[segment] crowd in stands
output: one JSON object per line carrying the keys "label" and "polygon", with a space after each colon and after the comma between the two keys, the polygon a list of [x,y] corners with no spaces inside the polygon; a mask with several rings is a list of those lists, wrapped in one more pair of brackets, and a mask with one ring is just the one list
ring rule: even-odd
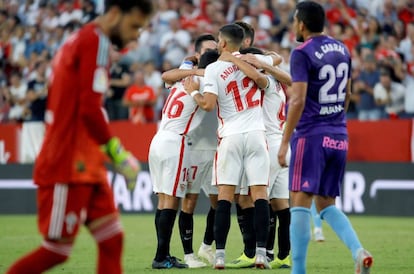
{"label": "crowd in stands", "polygon": [[[157,11],[149,26],[143,30],[138,40],[130,43],[122,52],[113,52],[110,87],[106,95],[105,106],[111,121],[129,119],[135,123],[145,123],[159,120],[162,107],[168,91],[161,79],[162,72],[179,66],[183,59],[194,52],[192,43],[198,35],[206,33],[216,34],[222,25],[236,21],[245,21],[255,28],[255,46],[281,54],[284,58],[283,69],[289,71],[289,52],[297,45],[291,28],[294,9],[296,1],[292,0],[154,0],[157,5]],[[352,70],[353,92],[348,117],[352,119],[369,120],[406,118],[414,116],[414,0],[319,0],[327,12],[326,33],[342,41],[352,54],[353,62]],[[67,37],[82,25],[91,21],[103,10],[103,0],[0,0],[0,123],[12,122],[43,121],[47,97],[48,78],[51,72],[51,59]]]}

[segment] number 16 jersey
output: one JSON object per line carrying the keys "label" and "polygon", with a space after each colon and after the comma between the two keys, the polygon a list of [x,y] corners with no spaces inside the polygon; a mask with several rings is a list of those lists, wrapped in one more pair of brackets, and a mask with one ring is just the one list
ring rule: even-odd
{"label": "number 16 jersey", "polygon": [[201,111],[191,96],[187,94],[181,81],[176,83],[170,87],[170,93],[166,100],[166,101],[162,110],[162,116],[159,128],[159,130],[164,130],[173,132],[178,134],[185,135],[195,128],[198,127],[205,113],[206,112]]}
{"label": "number 16 jersey", "polygon": [[[265,130],[263,119],[262,106],[262,92],[258,87],[254,81],[249,78],[233,63],[219,60],[207,66],[204,77],[204,92],[216,94],[218,102],[217,108],[218,124],[218,137],[221,138],[226,136],[258,130]],[[241,55],[237,52],[234,52],[233,55]]]}

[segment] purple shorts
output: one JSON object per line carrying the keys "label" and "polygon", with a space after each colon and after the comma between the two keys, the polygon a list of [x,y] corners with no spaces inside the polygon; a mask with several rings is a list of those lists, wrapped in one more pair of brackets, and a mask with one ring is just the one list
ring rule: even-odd
{"label": "purple shorts", "polygon": [[296,137],[292,138],[291,145],[292,154],[289,169],[289,190],[295,192],[309,192],[317,195],[334,197],[339,196],[345,170],[348,147],[348,139],[347,135],[341,134],[319,134],[305,137]]}

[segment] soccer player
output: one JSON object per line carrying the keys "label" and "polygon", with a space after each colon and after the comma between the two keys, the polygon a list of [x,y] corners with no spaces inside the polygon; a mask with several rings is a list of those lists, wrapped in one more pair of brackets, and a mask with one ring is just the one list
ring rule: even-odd
{"label": "soccer player", "polygon": [[[214,252],[211,246],[214,239],[213,233],[214,216],[217,203],[217,192],[216,187],[211,186],[211,178],[214,155],[217,147],[217,139],[216,135],[217,125],[217,119],[215,113],[209,112],[204,115],[201,125],[188,134],[190,166],[188,180],[188,185],[187,192],[181,203],[181,209],[178,220],[181,240],[184,250],[184,262],[191,268],[197,268],[206,266],[205,263],[195,256],[193,249],[193,215],[201,187],[211,199],[211,206],[207,218],[207,222],[203,242],[200,247],[198,255],[213,264],[214,262]],[[184,62],[192,66],[198,64],[202,55],[208,50],[216,49],[217,45],[214,37],[210,33],[198,36],[194,43],[195,51],[195,55]],[[198,68],[195,66],[190,69],[174,69],[163,73],[162,77],[164,82],[169,85],[181,80],[187,76],[196,75],[200,76],[204,74],[204,68]]]}
{"label": "soccer player", "polygon": [[323,34],[325,19],[325,13],[323,8],[320,4],[310,1],[305,1],[297,4],[294,16],[293,29],[296,33],[296,40],[304,43],[294,49],[291,56],[290,65],[293,84],[288,106],[288,112],[285,130],[278,155],[278,159],[281,166],[287,166],[286,155],[291,141],[292,153],[289,172],[289,182],[291,209],[291,224],[290,229],[292,256],[292,274],[306,274],[306,265],[307,249],[311,236],[310,222],[311,216],[310,207],[314,196],[315,202],[322,219],[326,221],[349,249],[355,262],[355,273],[369,273],[373,262],[373,257],[362,246],[347,216],[335,207],[335,197],[339,195],[345,169],[348,141],[345,113],[349,103],[351,91],[351,58],[345,45],[338,41]]}
{"label": "soccer player", "polygon": [[215,269],[221,269],[225,268],[225,247],[230,225],[230,212],[235,190],[241,179],[242,172],[245,171],[255,206],[256,216],[255,220],[257,245],[255,265],[260,268],[269,268],[266,258],[266,242],[269,219],[269,212],[267,194],[267,188],[269,168],[269,156],[267,151],[264,130],[263,115],[261,107],[262,95],[260,89],[266,87],[268,83],[267,78],[250,65],[236,57],[240,55],[239,51],[244,35],[243,29],[239,25],[231,24],[222,27],[219,32],[218,49],[221,55],[220,60],[207,67],[205,73],[205,83],[202,95],[198,90],[198,84],[190,78],[186,80],[185,87],[200,107],[207,111],[213,110],[217,102],[219,125],[218,131],[219,143],[217,150],[214,169],[215,175],[214,181],[218,188],[218,201],[215,218],[214,233],[216,244]]}
{"label": "soccer player", "polygon": [[[262,50],[255,48],[247,48],[240,51],[244,54],[255,54],[247,61],[257,68],[267,73],[268,77],[269,85],[265,90],[265,94],[263,102],[263,109],[266,132],[266,137],[269,151],[270,163],[269,194],[270,206],[269,210],[270,214],[270,218],[269,235],[267,241],[266,251],[268,260],[272,269],[279,268],[289,268],[291,265],[289,253],[290,253],[289,228],[290,223],[289,200],[288,175],[288,168],[280,166],[277,159],[277,153],[281,142],[286,116],[285,112],[286,98],[285,92],[281,82],[291,86],[291,79],[289,74],[276,67],[261,62],[253,56],[263,55]],[[278,252],[275,258],[273,251],[276,231],[276,217],[279,221],[278,232]],[[270,71],[276,78],[276,79],[269,75]],[[245,197],[241,194],[249,194],[240,192],[241,197]]]}
{"label": "soccer player", "polygon": [[123,233],[119,217],[107,179],[104,150],[118,170],[125,175],[130,187],[135,183],[139,165],[135,158],[121,146],[119,139],[111,135],[102,107],[103,96],[108,89],[109,61],[109,51],[112,43],[121,50],[129,41],[137,39],[140,29],[146,26],[153,11],[152,1],[146,0],[107,0],[104,14],[85,26],[68,38],[53,60],[53,71],[50,81],[46,118],[47,128],[44,142],[34,168],[34,181],[37,186],[38,226],[43,238],[41,246],[16,262],[8,269],[7,273],[41,273],[67,260],[71,253],[72,248],[81,224],[85,225],[95,239],[98,248],[97,273],[122,273],[121,259],[123,246]]}
{"label": "soccer player", "polygon": [[[158,203],[155,221],[158,242],[156,254],[151,267],[155,269],[174,268],[188,268],[190,265],[179,262],[175,257],[170,256],[170,241],[180,199],[184,197],[186,193],[188,178],[190,171],[187,136],[191,131],[199,126],[206,112],[199,111],[199,108],[192,98],[185,92],[182,81],[179,81],[170,87],[170,93],[163,108],[161,122],[158,130],[151,143],[149,153],[149,166],[153,183],[153,189],[158,197]],[[202,68],[218,59],[218,53],[217,55],[205,59],[205,63],[199,64]],[[191,69],[193,65],[184,63],[181,67]],[[198,265],[192,267],[203,267]]]}

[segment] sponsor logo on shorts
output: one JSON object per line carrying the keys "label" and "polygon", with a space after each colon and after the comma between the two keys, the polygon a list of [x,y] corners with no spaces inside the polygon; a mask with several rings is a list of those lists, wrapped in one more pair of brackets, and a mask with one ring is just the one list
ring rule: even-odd
{"label": "sponsor logo on shorts", "polygon": [[322,147],[324,147],[338,150],[342,150],[347,151],[348,149],[348,144],[347,140],[336,140],[327,136],[324,136],[323,138]]}

